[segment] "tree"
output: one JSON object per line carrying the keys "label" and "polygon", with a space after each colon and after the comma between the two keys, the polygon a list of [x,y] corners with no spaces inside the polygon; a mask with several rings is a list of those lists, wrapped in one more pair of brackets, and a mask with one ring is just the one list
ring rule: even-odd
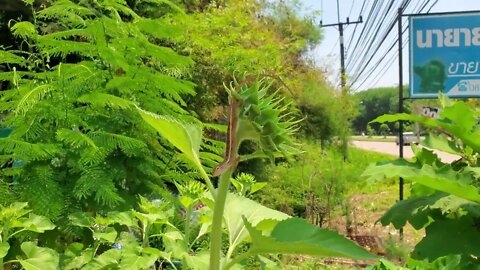
{"label": "tree", "polygon": [[384,123],[383,122],[380,126],[380,134],[384,136],[385,139],[386,137],[386,136],[390,130],[388,125]]}
{"label": "tree", "polygon": [[[357,115],[352,124],[354,130],[359,133],[366,130],[364,129],[370,121],[383,114],[394,113],[398,112],[398,88],[392,87],[388,87],[384,88],[376,88],[356,93],[354,97],[357,101],[359,113]],[[371,125],[378,133],[380,130],[380,124],[376,123],[372,123]],[[388,123],[390,131],[394,129],[393,123],[389,124]],[[408,112],[408,100],[405,105],[405,111]],[[409,87],[405,87],[406,92]],[[405,91],[404,96],[408,95]]]}
{"label": "tree", "polygon": [[[94,213],[115,209],[129,208],[139,193],[148,196],[166,191],[166,183],[197,178],[195,173],[185,173],[190,166],[184,159],[150,127],[144,124],[135,107],[137,106],[162,115],[170,115],[188,122],[199,122],[186,110],[184,97],[195,94],[193,84],[185,79],[193,63],[190,58],[180,55],[162,44],[179,34],[178,29],[159,19],[152,19],[141,16],[126,4],[114,1],[76,4],[68,1],[55,1],[50,7],[33,12],[34,20],[12,23],[11,30],[22,50],[0,50],[0,61],[8,70],[0,75],[0,80],[11,82],[8,90],[2,91],[0,103],[5,117],[1,125],[13,128],[12,134],[1,141],[0,151],[4,165],[0,172],[6,192],[19,199],[30,202],[33,210],[55,220],[64,219],[71,211],[86,210]],[[7,164],[21,162],[21,166],[12,168]],[[166,0],[157,5],[162,8]]]}

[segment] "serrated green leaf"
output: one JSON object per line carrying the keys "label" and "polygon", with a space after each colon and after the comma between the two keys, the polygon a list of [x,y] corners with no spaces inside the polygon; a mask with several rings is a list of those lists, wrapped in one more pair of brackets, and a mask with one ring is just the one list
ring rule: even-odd
{"label": "serrated green leaf", "polygon": [[59,263],[59,257],[57,252],[53,250],[48,248],[38,247],[32,242],[25,242],[21,244],[21,248],[25,255],[26,259],[19,258],[20,263],[25,270],[57,270]]}
{"label": "serrated green leaf", "polygon": [[480,245],[477,244],[480,242],[480,233],[474,221],[469,217],[463,217],[458,219],[453,219],[437,220],[427,227],[426,228],[426,235],[416,246],[412,254],[413,258],[420,259],[427,259],[431,261],[443,256],[459,254],[467,254],[470,256],[480,256]]}
{"label": "serrated green leaf", "polygon": [[420,164],[424,164],[433,165],[438,162],[440,162],[440,161],[437,154],[436,154],[431,150],[425,148],[419,147],[413,144],[414,145],[411,145],[412,150],[415,156],[415,160]]}
{"label": "serrated green leaf", "polygon": [[421,144],[429,148],[435,149],[460,156],[462,154],[460,149],[457,146],[454,141],[450,140],[443,134],[438,135],[438,136],[433,134],[429,134]]}
{"label": "serrated green leaf", "polygon": [[[386,122],[393,122],[401,120],[417,122],[431,128],[439,129],[461,140],[463,144],[470,147],[475,151],[480,153],[480,140],[478,140],[478,133],[474,133],[471,126],[472,120],[461,120],[461,116],[457,117],[451,116],[455,113],[448,111],[450,107],[446,107],[443,112],[447,111],[446,116],[452,117],[447,119],[434,119],[422,116],[411,115],[403,113],[404,114],[385,115],[378,117],[370,122],[377,122],[381,123]],[[451,110],[456,111],[456,113],[466,113],[463,109],[463,107],[456,107]],[[470,118],[474,113],[470,111],[465,116],[466,118]],[[452,122],[452,120],[456,120],[461,121],[458,123]]]}
{"label": "serrated green leaf", "polygon": [[475,202],[480,202],[480,194],[478,189],[474,186],[469,184],[473,181],[471,174],[467,172],[461,173],[455,171],[448,165],[438,168],[428,165],[424,165],[420,168],[417,164],[410,163],[404,160],[398,160],[379,163],[378,165],[367,168],[363,175],[368,177],[369,180],[377,180],[386,178],[401,177],[407,180],[421,184],[433,189],[451,194]]}
{"label": "serrated green leaf", "polygon": [[452,105],[444,108],[440,114],[441,120],[445,119],[449,119],[455,123],[455,128],[460,129],[464,131],[472,131],[473,127],[477,124],[478,120],[475,116],[472,110],[468,108],[464,102],[457,102]]}
{"label": "serrated green leaf", "polygon": [[382,225],[386,226],[391,223],[395,228],[399,229],[405,226],[407,221],[417,230],[423,227],[428,224],[429,220],[428,215],[429,211],[428,207],[432,205],[440,199],[448,195],[438,192],[430,196],[424,196],[416,198],[411,198],[398,202],[385,213],[380,219]]}
{"label": "serrated green leaf", "polygon": [[447,215],[453,213],[458,217],[463,216],[467,211],[469,215],[476,217],[480,217],[480,204],[471,202],[471,201],[451,195],[447,196],[441,198],[429,207],[433,209],[437,209],[441,210],[442,214]]}
{"label": "serrated green leaf", "polygon": [[252,239],[252,244],[249,252],[253,254],[275,254],[279,253],[286,254],[301,254],[315,256],[342,257],[356,259],[377,259],[377,256],[371,254],[353,242],[347,239],[336,232],[317,227],[300,218],[291,218],[282,221],[277,224],[270,236],[265,236],[244,219],[244,221]]}

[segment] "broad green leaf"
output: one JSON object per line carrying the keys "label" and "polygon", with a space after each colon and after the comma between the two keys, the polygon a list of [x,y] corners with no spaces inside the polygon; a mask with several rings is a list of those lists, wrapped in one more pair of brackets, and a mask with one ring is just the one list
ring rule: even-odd
{"label": "broad green leaf", "polygon": [[261,255],[257,256],[258,260],[259,260],[261,265],[261,269],[272,270],[283,270],[283,268],[275,262],[263,256],[259,256]]}
{"label": "broad green leaf", "polygon": [[248,253],[257,254],[275,254],[279,253],[286,254],[301,254],[315,256],[342,257],[356,259],[377,259],[377,256],[371,254],[353,242],[347,239],[336,232],[317,227],[300,218],[292,218],[281,221],[277,224],[273,230],[270,236],[265,236],[245,220],[244,221],[252,239],[251,247]]}
{"label": "broad green leaf", "polygon": [[[244,219],[254,226],[256,226],[263,221],[269,221],[261,225],[264,232],[269,233],[277,223],[290,217],[289,215],[266,207],[250,199],[235,194],[229,193],[226,200],[225,206],[224,221],[227,228],[229,239],[229,245],[231,248],[235,248],[241,243],[247,240],[249,236],[248,231],[244,223]],[[204,224],[204,226],[208,226],[210,224]],[[212,205],[212,202],[208,203]]]}
{"label": "broad green leaf", "polygon": [[458,217],[467,214],[466,211],[470,215],[474,217],[480,217],[480,204],[472,202],[468,200],[451,195],[441,198],[429,207],[433,209],[437,209],[441,210],[442,214],[446,215],[453,214]]}
{"label": "broad green leaf", "polygon": [[61,269],[69,270],[72,269],[79,269],[92,260],[93,254],[93,249],[89,248],[83,250],[83,244],[79,243],[71,243],[67,248],[64,253],[63,260],[61,260],[62,266],[61,264]]}
{"label": "broad green leaf", "polygon": [[480,242],[480,232],[478,229],[475,221],[469,217],[461,217],[463,218],[454,219],[436,220],[426,228],[426,235],[417,245],[412,253],[414,259],[427,259],[431,261],[443,256],[459,254],[463,254],[476,257],[480,256],[480,245],[477,244]]}
{"label": "broad green leaf", "polygon": [[82,270],[86,270],[113,269],[119,269],[118,266],[119,263],[121,258],[121,250],[115,249],[110,249],[98,256],[92,261],[90,262],[82,268]]}
{"label": "broad green leaf", "polygon": [[445,135],[441,134],[439,135],[429,134],[421,144],[429,148],[435,149],[460,156],[462,154],[461,151],[454,142],[448,139]]}
{"label": "broad green leaf", "polygon": [[190,250],[186,247],[188,246],[184,239],[183,234],[175,228],[171,228],[170,231],[168,231],[162,235],[163,240],[165,247],[165,251],[173,257],[176,258],[182,258],[182,257],[187,255],[189,251]]}
{"label": "broad green leaf", "polygon": [[442,120],[444,119],[448,119],[454,122],[456,128],[468,132],[472,131],[473,127],[477,124],[478,120],[475,116],[472,110],[468,108],[464,102],[457,102],[449,106],[444,108],[440,115]]}
{"label": "broad green leaf", "polygon": [[395,161],[383,162],[376,166],[370,167],[363,173],[363,176],[367,176],[370,180],[375,180],[387,178],[400,177],[400,176],[407,180],[421,184],[433,189],[444,192],[475,202],[480,202],[480,194],[478,189],[474,186],[469,184],[473,181],[470,172],[460,173],[455,171],[448,165],[446,165],[441,168],[425,165],[420,168],[416,165],[403,160],[397,160]]}
{"label": "broad green leaf", "polygon": [[107,215],[107,219],[108,219],[110,224],[112,224],[117,223],[121,225],[125,225],[129,227],[133,227],[137,225],[132,213],[130,212],[109,212]]}
{"label": "broad green leaf", "polygon": [[129,252],[123,254],[119,265],[119,269],[126,269],[137,270],[147,269],[153,265],[157,259],[159,257],[152,255],[146,255],[142,256]]}
{"label": "broad green leaf", "polygon": [[25,270],[54,270],[58,269],[59,261],[59,256],[57,252],[53,250],[48,248],[38,247],[32,242],[25,242],[21,244],[21,248],[25,255],[26,259],[18,258],[20,263]]}
{"label": "broad green leaf", "polygon": [[138,110],[143,119],[158,132],[161,136],[165,138],[188,158],[198,169],[202,171],[204,170],[199,159],[199,153],[201,141],[201,128],[193,124],[183,123],[176,119],[170,117],[158,115],[144,111],[137,107]]}
{"label": "broad green leaf", "polygon": [[420,165],[424,164],[433,165],[440,162],[440,161],[437,154],[436,154],[431,150],[425,148],[419,147],[413,144],[414,145],[411,146],[413,153],[414,151],[415,159]]}
{"label": "broad green leaf", "polygon": [[143,223],[145,224],[150,223],[148,224],[159,223],[167,223],[168,221],[169,216],[168,213],[154,213],[148,214],[135,211],[133,211],[134,216],[138,219]]}
{"label": "broad green leaf", "polygon": [[416,198],[411,198],[398,202],[385,213],[380,219],[381,223],[385,226],[391,223],[395,228],[399,229],[405,226],[407,221],[416,229],[423,228],[429,221],[428,215],[429,211],[428,207],[432,205],[440,199],[448,195],[444,193],[440,193],[438,192],[430,196],[424,196]]}
{"label": "broad green leaf", "polygon": [[[467,120],[459,120],[465,112],[462,107],[446,107],[443,112],[442,116],[447,116],[452,118],[444,119],[434,119],[422,116],[411,115],[403,113],[404,114],[385,115],[378,117],[370,122],[394,122],[400,120],[418,122],[428,127],[441,130],[461,140],[463,144],[470,147],[475,151],[480,153],[480,140],[478,140],[478,133],[473,133],[472,127],[468,128],[472,123],[471,119],[473,112],[470,111],[468,114],[464,115]],[[458,123],[451,121],[453,120],[461,121]],[[459,114],[459,116],[454,117],[453,114]]]}
{"label": "broad green leaf", "polygon": [[117,237],[117,232],[114,228],[110,227],[107,227],[104,232],[98,231],[97,231],[93,233],[93,237],[96,239],[104,240],[110,243],[114,243]]}
{"label": "broad green leaf", "polygon": [[28,230],[31,231],[35,232],[42,233],[48,230],[52,230],[56,227],[55,226],[48,218],[30,213],[28,217],[29,218],[22,218],[18,220],[17,219],[19,227],[23,227]]}
{"label": "broad green leaf", "polygon": [[85,227],[89,228],[93,226],[95,222],[95,219],[89,214],[85,212],[77,212],[69,215],[69,219],[72,223],[73,225],[81,227]]}
{"label": "broad green leaf", "polygon": [[10,248],[10,246],[8,242],[2,242],[4,243],[0,243],[0,258],[4,258],[7,254]]}
{"label": "broad green leaf", "polygon": [[193,255],[194,256],[187,254],[185,257],[186,269],[198,270],[202,270],[209,269],[209,261],[210,257],[209,253],[205,252],[204,252]]}
{"label": "broad green leaf", "polygon": [[266,182],[256,182],[258,183],[254,183],[251,188],[250,194],[252,194],[260,190],[265,187],[268,183]]}
{"label": "broad green leaf", "polygon": [[10,205],[6,207],[2,207],[0,211],[0,217],[6,220],[15,220],[15,219],[25,215],[30,212],[32,211],[28,209],[26,209],[29,203],[19,202],[15,202]]}

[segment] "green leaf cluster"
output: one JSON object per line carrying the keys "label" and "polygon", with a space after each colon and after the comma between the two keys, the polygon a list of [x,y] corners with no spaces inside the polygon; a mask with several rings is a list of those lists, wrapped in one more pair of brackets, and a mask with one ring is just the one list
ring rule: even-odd
{"label": "green leaf cluster", "polygon": [[[376,119],[377,122],[389,122],[401,120],[418,122],[437,131],[441,135],[429,134],[422,144],[426,148],[412,147],[415,154],[414,161],[399,160],[379,163],[367,169],[363,174],[373,181],[384,178],[401,177],[407,181],[411,182],[411,196],[406,200],[398,202],[380,219],[383,225],[392,224],[397,228],[403,227],[407,222],[417,229],[425,228],[425,236],[415,247],[411,255],[416,261],[411,262],[412,266],[422,269],[432,269],[433,265],[449,265],[454,268],[464,268],[479,264],[476,258],[480,255],[480,251],[474,243],[479,236],[478,229],[478,223],[480,216],[479,165],[478,158],[480,151],[478,140],[480,133],[478,126],[477,112],[471,109],[463,102],[453,102],[442,96],[443,109],[439,119],[435,119],[407,114],[385,115]],[[429,148],[437,149],[458,155],[458,159],[450,164],[445,163]]]}
{"label": "green leaf cluster", "polygon": [[[138,194],[149,195],[166,191],[166,182],[186,181],[205,177],[206,172],[196,173],[194,169],[201,168],[204,161],[212,166],[219,148],[212,147],[201,157],[178,153],[165,134],[149,125],[149,115],[137,107],[168,118],[173,117],[189,123],[199,123],[186,108],[185,97],[195,95],[194,84],[187,80],[194,63],[189,57],[179,54],[167,45],[171,38],[182,32],[170,22],[150,16],[149,9],[154,8],[176,7],[171,1],[149,1],[147,5],[132,4],[126,1],[101,1],[97,2],[58,0],[39,10],[34,9],[32,21],[11,22],[11,32],[22,45],[21,50],[0,50],[0,62],[8,70],[0,75],[0,80],[7,82],[8,88],[0,93],[1,126],[13,129],[12,133],[0,143],[0,152],[4,166],[0,170],[1,181],[9,186],[10,197],[29,202],[34,211],[56,220],[66,220],[67,214],[80,210],[100,213],[115,209],[129,209]],[[195,127],[187,131],[186,135],[195,137],[194,146],[200,150],[200,129]],[[165,13],[176,13],[182,10],[178,7]]]}

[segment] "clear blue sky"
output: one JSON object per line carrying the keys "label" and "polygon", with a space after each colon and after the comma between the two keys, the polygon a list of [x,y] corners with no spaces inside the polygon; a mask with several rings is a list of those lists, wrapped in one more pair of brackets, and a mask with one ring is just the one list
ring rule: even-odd
{"label": "clear blue sky", "polygon": [[[338,38],[339,34],[337,29],[332,27],[323,28],[323,39],[321,44],[311,53],[311,57],[327,72],[330,81],[337,86],[339,85],[339,64],[340,66]],[[398,64],[397,60],[393,61],[393,55],[389,56],[393,63],[387,68],[380,71],[386,70],[385,74],[380,78],[372,80],[375,74],[369,76],[365,74],[359,79],[353,89],[357,91],[373,87],[390,86],[398,85]],[[337,2],[334,0],[299,0],[307,10],[320,10],[322,14],[321,18],[324,24],[337,23],[338,19],[337,8]],[[474,10],[480,10],[480,0],[439,0],[430,12],[444,12]],[[340,10],[340,20],[344,22],[348,16],[351,21],[357,20],[360,14],[361,7],[365,1],[366,13],[370,10],[373,0],[339,0]],[[351,25],[345,29],[345,38],[347,63],[349,60],[349,51],[355,26]],[[404,81],[408,84],[408,51],[404,48]],[[388,46],[385,46],[375,54],[380,55],[384,54]],[[396,25],[390,38],[396,38],[397,34]],[[364,24],[360,24],[355,31],[361,31]],[[366,78],[370,78],[360,86],[358,84]],[[398,8],[398,4],[391,10],[396,13]],[[418,0],[417,0],[410,5],[411,10]],[[368,14],[361,14],[365,20]],[[379,1],[386,4],[387,0]],[[347,73],[353,72],[347,69]],[[395,52],[398,51],[396,45]]]}

